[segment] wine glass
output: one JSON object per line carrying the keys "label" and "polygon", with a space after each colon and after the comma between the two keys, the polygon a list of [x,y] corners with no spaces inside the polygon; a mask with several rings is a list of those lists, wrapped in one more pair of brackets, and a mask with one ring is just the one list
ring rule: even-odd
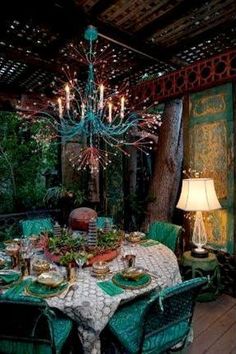
{"label": "wine glass", "polygon": [[79,273],[83,272],[82,271],[82,268],[85,263],[87,259],[86,256],[82,255],[79,255],[76,259],[75,261],[79,268]]}

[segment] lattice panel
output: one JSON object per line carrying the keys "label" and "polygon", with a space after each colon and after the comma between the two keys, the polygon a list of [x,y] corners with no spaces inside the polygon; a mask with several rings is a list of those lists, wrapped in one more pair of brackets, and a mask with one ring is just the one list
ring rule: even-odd
{"label": "lattice panel", "polygon": [[14,41],[15,46],[19,45],[23,45],[23,47],[45,48],[52,43],[58,38],[58,34],[53,33],[39,25],[33,24],[30,21],[26,22],[20,22],[17,20],[13,20],[8,23],[6,34],[6,40]]}
{"label": "lattice panel", "polygon": [[183,69],[163,76],[158,79],[156,79],[138,84],[133,90],[133,97],[134,101],[150,97],[151,100],[156,101],[161,101],[167,98],[180,96],[187,92],[197,91],[205,88],[218,85],[236,78],[236,50],[213,57],[208,60],[203,60],[198,62]]}
{"label": "lattice panel", "polygon": [[34,72],[28,77],[25,80],[21,82],[20,86],[24,88],[26,88],[30,91],[32,91],[36,89],[37,87],[38,91],[42,91],[45,87],[49,86],[52,81],[53,81],[54,77],[55,76],[51,73],[46,72],[39,69],[40,70],[38,70]]}
{"label": "lattice panel", "polygon": [[17,62],[12,61],[14,60],[6,60],[5,58],[1,57],[0,58],[0,82],[1,84],[5,83],[12,84],[20,77],[23,75],[27,68],[27,66],[28,65]]}
{"label": "lattice panel", "polygon": [[198,60],[206,58],[222,52],[222,45],[226,50],[231,48],[236,47],[236,26],[225,32],[219,33],[211,38],[203,40],[199,43],[189,47],[184,50],[180,52],[176,53],[176,57],[178,57],[183,62],[190,64]]}

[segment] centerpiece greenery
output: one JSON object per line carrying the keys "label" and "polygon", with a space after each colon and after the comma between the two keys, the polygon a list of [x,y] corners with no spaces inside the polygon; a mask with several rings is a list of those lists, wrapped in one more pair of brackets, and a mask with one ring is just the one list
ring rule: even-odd
{"label": "centerpiece greenery", "polygon": [[63,265],[67,265],[70,263],[75,262],[81,258],[85,259],[85,263],[90,262],[93,257],[100,255],[110,250],[111,251],[116,250],[120,245],[121,241],[123,237],[123,231],[117,230],[112,230],[108,232],[98,231],[98,239],[97,246],[91,251],[86,245],[86,238],[82,236],[78,236],[74,237],[72,232],[66,229],[63,229],[61,235],[59,236],[48,237],[47,248],[48,252],[55,257],[57,257],[59,263]]}

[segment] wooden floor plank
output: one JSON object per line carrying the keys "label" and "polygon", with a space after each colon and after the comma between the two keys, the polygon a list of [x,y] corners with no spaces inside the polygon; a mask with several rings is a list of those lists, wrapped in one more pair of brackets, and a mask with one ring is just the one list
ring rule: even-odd
{"label": "wooden floor plank", "polygon": [[236,337],[236,320],[235,322],[227,332],[216,341],[214,345],[212,345],[210,349],[207,350],[206,354],[230,354],[233,350],[235,353]]}
{"label": "wooden floor plank", "polygon": [[215,301],[207,303],[197,303],[195,309],[193,320],[194,336],[194,340],[187,353],[190,354],[236,354],[236,299],[227,295],[222,295]]}
{"label": "wooden floor plank", "polygon": [[[207,351],[215,342],[227,332],[236,321],[236,306],[235,304],[232,308],[227,311],[217,318],[218,319],[212,323],[214,324],[211,325],[197,337],[195,337],[194,342],[194,346],[189,352],[189,354],[198,354],[200,349],[202,353],[203,353]],[[207,312],[206,315],[207,317]]]}

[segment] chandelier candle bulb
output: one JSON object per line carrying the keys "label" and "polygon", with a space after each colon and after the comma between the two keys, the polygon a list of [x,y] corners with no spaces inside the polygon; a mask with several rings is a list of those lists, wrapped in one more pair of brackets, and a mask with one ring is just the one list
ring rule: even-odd
{"label": "chandelier candle bulb", "polygon": [[59,118],[62,118],[63,116],[62,102],[61,98],[58,98],[58,104]]}
{"label": "chandelier candle bulb", "polygon": [[81,120],[84,120],[85,112],[85,105],[83,102],[81,105]]}
{"label": "chandelier candle bulb", "polygon": [[124,117],[125,103],[125,99],[123,95],[121,98],[121,108],[120,115],[123,120]]}
{"label": "chandelier candle bulb", "polygon": [[70,89],[68,84],[67,83],[65,87],[66,97],[66,108],[69,112],[70,108]]}
{"label": "chandelier candle bulb", "polygon": [[113,106],[111,102],[109,102],[108,105],[108,122],[111,123],[112,123],[112,106]]}
{"label": "chandelier candle bulb", "polygon": [[100,98],[99,103],[100,109],[103,109],[104,97],[104,86],[102,83],[99,88],[100,90]]}

